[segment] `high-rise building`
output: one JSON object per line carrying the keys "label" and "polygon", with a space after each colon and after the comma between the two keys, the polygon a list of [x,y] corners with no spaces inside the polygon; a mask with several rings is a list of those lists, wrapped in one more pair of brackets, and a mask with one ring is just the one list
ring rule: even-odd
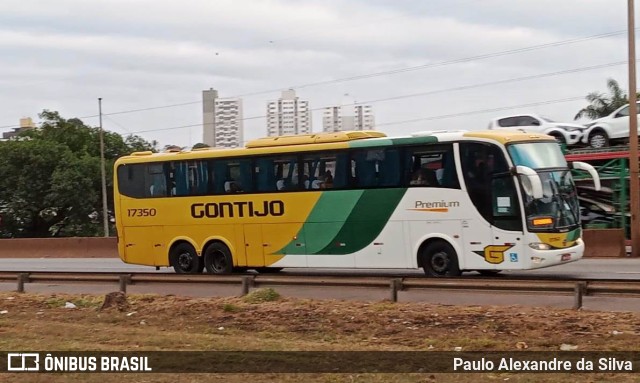
{"label": "high-rise building", "polygon": [[294,90],[290,89],[282,92],[281,98],[276,101],[269,102],[267,106],[267,122],[268,136],[275,136],[299,134],[308,134],[312,132],[311,112],[309,106],[309,102],[301,100],[296,95]]}
{"label": "high-rise building", "polygon": [[352,106],[335,106],[325,108],[323,116],[323,132],[331,132],[355,130],[373,130],[375,126],[375,120],[373,114],[372,107],[369,105],[356,105]]}
{"label": "high-rise building", "polygon": [[237,147],[243,145],[243,117],[242,100],[237,98],[219,98],[217,90],[212,89],[203,91],[203,143],[213,147]]}

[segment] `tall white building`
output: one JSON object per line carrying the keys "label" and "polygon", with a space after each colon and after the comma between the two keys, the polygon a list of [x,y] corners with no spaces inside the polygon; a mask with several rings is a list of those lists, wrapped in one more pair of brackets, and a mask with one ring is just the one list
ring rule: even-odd
{"label": "tall white building", "polygon": [[325,108],[323,116],[323,132],[331,132],[355,130],[373,130],[375,127],[375,121],[371,105],[352,105],[350,106],[335,106]]}
{"label": "tall white building", "polygon": [[287,90],[282,92],[281,98],[276,101],[269,102],[267,106],[267,122],[268,136],[275,136],[299,134],[308,134],[312,132],[311,112],[309,106],[309,102],[301,100],[296,95],[294,90]]}
{"label": "tall white building", "polygon": [[237,147],[243,145],[243,118],[242,99],[224,98],[219,98],[217,90],[212,89],[203,91],[203,143],[213,147]]}

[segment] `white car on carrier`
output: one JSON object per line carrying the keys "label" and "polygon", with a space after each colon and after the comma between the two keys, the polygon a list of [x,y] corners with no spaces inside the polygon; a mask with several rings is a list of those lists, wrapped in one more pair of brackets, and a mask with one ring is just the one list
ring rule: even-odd
{"label": "white car on carrier", "polygon": [[556,122],[545,117],[534,114],[520,114],[504,117],[496,118],[492,119],[489,125],[489,129],[514,129],[534,133],[543,133],[555,137],[557,141],[570,145],[575,145],[581,143],[586,143],[586,139],[584,135],[587,127],[583,125],[572,123],[566,123]]}
{"label": "white car on carrier", "polygon": [[[585,125],[589,128],[585,135],[590,146],[596,148],[600,148],[608,146],[616,141],[624,141],[628,140],[630,131],[629,104],[619,108],[607,116],[595,120]],[[640,102],[638,106],[640,111]],[[638,116],[640,122],[640,113]]]}

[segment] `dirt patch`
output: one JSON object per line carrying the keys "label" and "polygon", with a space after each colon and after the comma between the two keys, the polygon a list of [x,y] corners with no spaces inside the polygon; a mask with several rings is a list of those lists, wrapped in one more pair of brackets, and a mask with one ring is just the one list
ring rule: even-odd
{"label": "dirt patch", "polygon": [[[434,351],[507,351],[534,350],[559,351],[564,343],[581,351],[612,351],[637,350],[640,339],[640,314],[561,310],[515,306],[453,306],[411,303],[323,301],[283,298],[252,303],[242,298],[213,298],[209,299],[148,295],[129,295],[125,301],[114,297],[108,298],[116,309],[100,310],[106,303],[104,296],[11,294],[0,295],[0,321],[0,350],[55,350],[59,351],[102,350],[261,350],[268,351],[287,350]],[[399,376],[381,375],[268,375],[223,375],[220,381],[300,381],[353,381],[432,382],[495,380],[517,382],[615,381],[619,382],[636,381],[627,375],[586,375],[581,377],[558,374],[543,375],[487,374],[480,375],[408,374]],[[214,381],[220,377],[199,374],[188,378],[183,376],[170,378],[165,375],[133,375],[128,380],[149,382]],[[22,382],[61,382],[73,379],[70,375],[55,375],[47,376],[21,375]],[[80,381],[119,382],[124,375],[113,376],[109,375],[81,375]],[[77,308],[65,308],[67,302],[73,303]]]}

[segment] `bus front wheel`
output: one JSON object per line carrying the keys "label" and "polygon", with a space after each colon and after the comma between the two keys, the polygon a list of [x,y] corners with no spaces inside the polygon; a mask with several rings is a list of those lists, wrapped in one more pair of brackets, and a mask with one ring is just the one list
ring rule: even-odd
{"label": "bus front wheel", "polygon": [[215,242],[208,246],[204,254],[204,262],[207,272],[211,274],[230,274],[233,270],[233,262],[231,253],[227,246],[219,242]]}
{"label": "bus front wheel", "polygon": [[176,273],[183,274],[190,274],[200,272],[202,271],[200,258],[193,247],[187,243],[181,243],[174,247],[170,255],[170,263]]}
{"label": "bus front wheel", "polygon": [[431,243],[425,247],[422,253],[422,266],[427,276],[434,277],[448,277],[459,276],[462,274],[458,264],[458,260],[456,252],[450,244],[444,241],[439,240]]}

